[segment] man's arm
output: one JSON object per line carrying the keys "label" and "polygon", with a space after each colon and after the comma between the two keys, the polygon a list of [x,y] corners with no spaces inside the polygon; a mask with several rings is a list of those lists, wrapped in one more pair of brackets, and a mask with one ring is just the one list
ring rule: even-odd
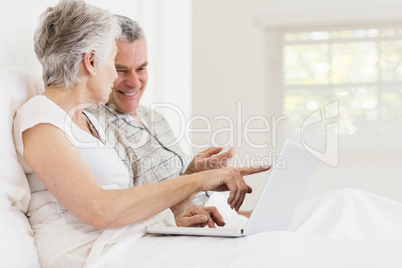
{"label": "man's arm", "polygon": [[197,154],[187,167],[187,168],[183,175],[193,174],[198,172],[213,169],[224,168],[229,166],[230,161],[233,157],[235,152],[234,148],[229,149],[227,152],[221,153],[224,147],[211,147]]}

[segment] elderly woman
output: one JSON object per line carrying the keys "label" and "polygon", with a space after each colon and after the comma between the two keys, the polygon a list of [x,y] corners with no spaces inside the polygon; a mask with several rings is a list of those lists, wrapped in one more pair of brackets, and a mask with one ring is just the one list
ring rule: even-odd
{"label": "elderly woman", "polygon": [[[82,265],[99,237],[106,231],[114,227],[113,231],[128,228],[159,222],[169,222],[169,218],[173,215],[168,208],[173,208],[189,197],[200,191],[231,191],[227,203],[237,211],[242,203],[246,193],[251,192],[251,188],[245,184],[242,176],[265,170],[269,167],[213,170],[180,177],[150,185],[129,188],[129,176],[127,170],[113,148],[108,148],[103,131],[94,117],[84,111],[87,106],[101,104],[107,101],[117,75],[114,65],[116,50],[115,39],[119,32],[119,26],[114,17],[108,12],[80,1],[61,0],[55,7],[47,9],[42,16],[41,22],[35,33],[35,52],[43,67],[43,78],[46,88],[42,95],[34,97],[18,110],[14,124],[14,134],[18,155],[28,179],[32,195],[28,215],[35,234],[35,241],[42,266],[49,267]],[[185,218],[199,216],[200,225],[207,224],[211,227],[224,224],[219,213],[211,208],[192,207],[176,219],[177,224],[185,225]]]}

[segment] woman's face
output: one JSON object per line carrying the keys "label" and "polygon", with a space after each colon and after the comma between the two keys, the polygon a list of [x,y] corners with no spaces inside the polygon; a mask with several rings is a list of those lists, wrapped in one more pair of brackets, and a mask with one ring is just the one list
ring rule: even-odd
{"label": "woman's face", "polygon": [[105,61],[102,65],[97,65],[95,69],[96,75],[90,77],[91,83],[88,84],[88,89],[90,93],[92,101],[97,105],[106,103],[108,100],[113,87],[113,83],[117,78],[117,74],[115,66],[115,60],[117,49],[114,39],[110,51]]}

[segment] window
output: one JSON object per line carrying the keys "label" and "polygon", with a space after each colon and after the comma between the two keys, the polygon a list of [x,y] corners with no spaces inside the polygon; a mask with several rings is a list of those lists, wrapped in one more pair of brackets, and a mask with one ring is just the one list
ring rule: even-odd
{"label": "window", "polygon": [[316,110],[334,101],[339,101],[339,137],[363,137],[368,141],[378,141],[378,136],[391,135],[398,135],[402,137],[402,126],[401,122],[402,114],[402,25],[392,27],[365,27],[327,30],[283,31],[282,61],[283,77],[283,110],[287,117],[286,130],[288,136],[300,132],[300,127],[305,119]]}

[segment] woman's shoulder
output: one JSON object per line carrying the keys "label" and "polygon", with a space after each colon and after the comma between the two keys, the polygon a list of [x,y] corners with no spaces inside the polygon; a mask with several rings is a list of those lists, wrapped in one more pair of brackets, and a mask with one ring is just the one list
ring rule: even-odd
{"label": "woman's shoulder", "polygon": [[59,127],[65,122],[66,114],[61,108],[46,97],[47,96],[39,95],[30,99],[23,105],[18,109],[14,121],[14,126],[16,127],[20,126],[24,128],[35,125],[41,123],[50,123]]}
{"label": "woman's shoulder", "polygon": [[60,129],[65,132],[66,125],[65,120],[66,116],[62,114],[62,109],[46,97],[42,95],[39,95],[32,98],[19,108],[14,119],[13,127],[13,131],[16,147],[19,154],[23,155],[24,148],[22,140],[22,133],[26,130],[34,127],[39,124],[45,123],[50,124]]}
{"label": "woman's shoulder", "polygon": [[42,95],[38,95],[36,96],[35,96],[30,99],[25,103],[21,106],[19,110],[24,109],[30,108],[32,107],[39,106],[45,102],[44,96]]}
{"label": "woman's shoulder", "polygon": [[45,111],[53,110],[59,110],[56,108],[58,108],[62,109],[59,107],[47,98],[46,96],[42,95],[39,95],[35,96],[30,99],[18,109],[17,113],[33,113]]}

